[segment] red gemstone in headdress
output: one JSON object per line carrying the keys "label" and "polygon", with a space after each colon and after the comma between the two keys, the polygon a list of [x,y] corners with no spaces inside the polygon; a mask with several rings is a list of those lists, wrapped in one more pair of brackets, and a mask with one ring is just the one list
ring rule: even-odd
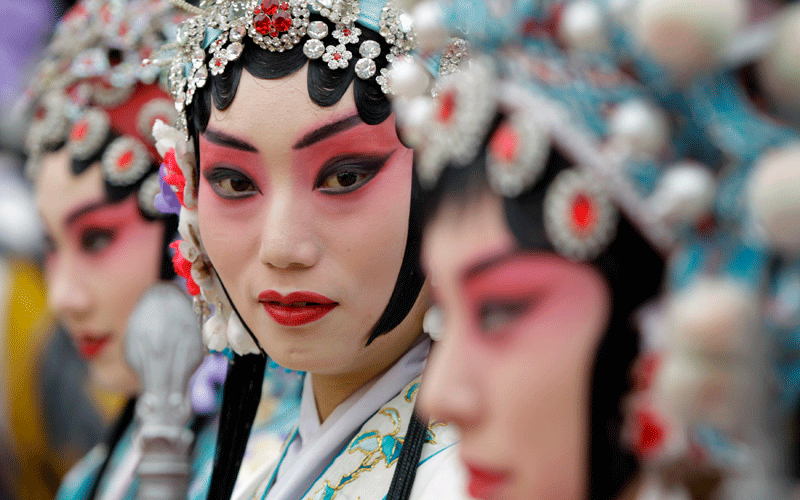
{"label": "red gemstone in headdress", "polygon": [[281,2],[278,0],[264,0],[254,9],[254,26],[257,32],[264,36],[279,36],[280,34],[289,30],[292,24],[291,17],[288,11],[290,6],[287,2]]}
{"label": "red gemstone in headdress", "polygon": [[581,233],[585,233],[591,231],[597,219],[596,209],[591,198],[583,193],[578,193],[572,201],[572,221],[576,230]]}
{"label": "red gemstone in headdress", "polygon": [[512,162],[517,157],[518,147],[518,137],[515,131],[508,124],[504,122],[497,129],[493,135],[489,145],[490,151],[498,158],[506,162]]}
{"label": "red gemstone in headdress", "polygon": [[439,102],[438,115],[439,121],[443,123],[448,123],[451,119],[455,112],[456,100],[455,91],[451,90],[443,94]]}
{"label": "red gemstone in headdress", "polygon": [[121,171],[127,170],[131,165],[134,155],[133,151],[129,150],[121,155],[117,162],[117,169]]}
{"label": "red gemstone in headdress", "polygon": [[72,129],[70,135],[70,140],[76,141],[80,141],[85,138],[89,128],[88,122],[84,118],[75,124]]}

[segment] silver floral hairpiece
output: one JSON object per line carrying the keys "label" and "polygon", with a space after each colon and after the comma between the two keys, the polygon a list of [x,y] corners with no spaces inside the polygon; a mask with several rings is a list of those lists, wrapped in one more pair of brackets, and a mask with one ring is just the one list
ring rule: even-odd
{"label": "silver floral hairpiece", "polygon": [[[282,52],[293,48],[302,42],[303,54],[310,59],[320,59],[332,69],[343,69],[349,67],[355,57],[353,48],[357,47],[358,56],[354,68],[356,76],[365,80],[373,78],[387,92],[387,72],[385,68],[378,72],[378,59],[382,54],[388,64],[406,57],[414,47],[415,39],[411,19],[389,3],[383,4],[376,29],[390,47],[389,53],[383,54],[380,43],[372,40],[361,40],[362,31],[356,24],[358,20],[369,26],[373,21],[363,18],[362,7],[364,0],[219,0],[203,9],[186,5],[195,15],[179,25],[176,42],[165,46],[161,54],[150,62],[157,65],[169,65],[169,87],[175,100],[175,106],[180,115],[177,128],[187,132],[185,110],[192,102],[197,89],[205,85],[210,75],[222,74],[229,62],[237,60],[244,50],[245,36],[249,38],[261,48],[273,52]],[[326,20],[310,20],[313,12]],[[324,42],[332,38],[336,43]]]}

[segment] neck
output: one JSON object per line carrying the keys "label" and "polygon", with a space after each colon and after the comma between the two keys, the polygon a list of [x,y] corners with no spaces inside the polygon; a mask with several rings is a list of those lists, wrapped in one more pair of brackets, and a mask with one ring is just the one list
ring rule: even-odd
{"label": "neck", "polygon": [[422,332],[423,313],[429,302],[427,284],[420,293],[410,312],[395,329],[374,339],[364,350],[360,360],[352,365],[352,369],[348,370],[344,373],[331,374],[313,373],[311,381],[320,421],[322,424],[340,404],[373,379],[380,376],[393,366],[399,359],[415,345]]}
{"label": "neck", "polygon": [[[416,342],[418,335],[414,335],[400,346],[395,343],[386,343],[393,344],[395,348],[401,347],[388,356],[379,356],[380,360],[354,371],[342,374],[322,374],[316,373],[311,375],[311,381],[320,422],[323,423],[339,405],[372,380],[381,376],[393,366]],[[374,342],[379,343],[380,338]]]}

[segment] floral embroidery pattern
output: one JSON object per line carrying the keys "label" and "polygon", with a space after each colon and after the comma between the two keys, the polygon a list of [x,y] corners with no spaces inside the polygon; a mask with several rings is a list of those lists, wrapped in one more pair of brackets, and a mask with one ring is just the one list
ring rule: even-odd
{"label": "floral embroidery pattern", "polygon": [[[405,437],[398,435],[402,427],[401,411],[392,406],[386,406],[375,415],[388,418],[391,423],[392,430],[383,434],[377,430],[364,431],[353,438],[345,450],[350,454],[355,455],[360,454],[364,457],[355,469],[336,480],[325,480],[315,493],[305,500],[334,500],[342,488],[366,473],[373,470],[382,463],[388,469],[395,465],[399,457]],[[408,403],[412,405],[419,389],[419,379],[407,386],[394,401],[401,404]],[[427,444],[437,444],[434,428],[440,426],[447,426],[442,422],[432,422],[428,427],[426,439]],[[375,422],[375,427],[381,427],[380,422]]]}

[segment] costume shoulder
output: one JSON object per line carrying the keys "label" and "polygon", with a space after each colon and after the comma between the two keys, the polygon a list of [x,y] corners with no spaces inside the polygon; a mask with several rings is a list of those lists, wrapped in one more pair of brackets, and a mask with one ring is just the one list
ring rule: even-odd
{"label": "costume shoulder", "polygon": [[[364,424],[316,482],[302,500],[383,500],[389,488],[413,411],[420,381],[418,377],[386,404]],[[458,498],[462,488],[458,482],[458,475],[453,470],[454,448],[460,437],[454,427],[440,422],[431,422],[428,426],[426,440],[423,448],[414,489],[420,491],[414,499],[435,498],[428,493],[438,495],[435,500]]]}

